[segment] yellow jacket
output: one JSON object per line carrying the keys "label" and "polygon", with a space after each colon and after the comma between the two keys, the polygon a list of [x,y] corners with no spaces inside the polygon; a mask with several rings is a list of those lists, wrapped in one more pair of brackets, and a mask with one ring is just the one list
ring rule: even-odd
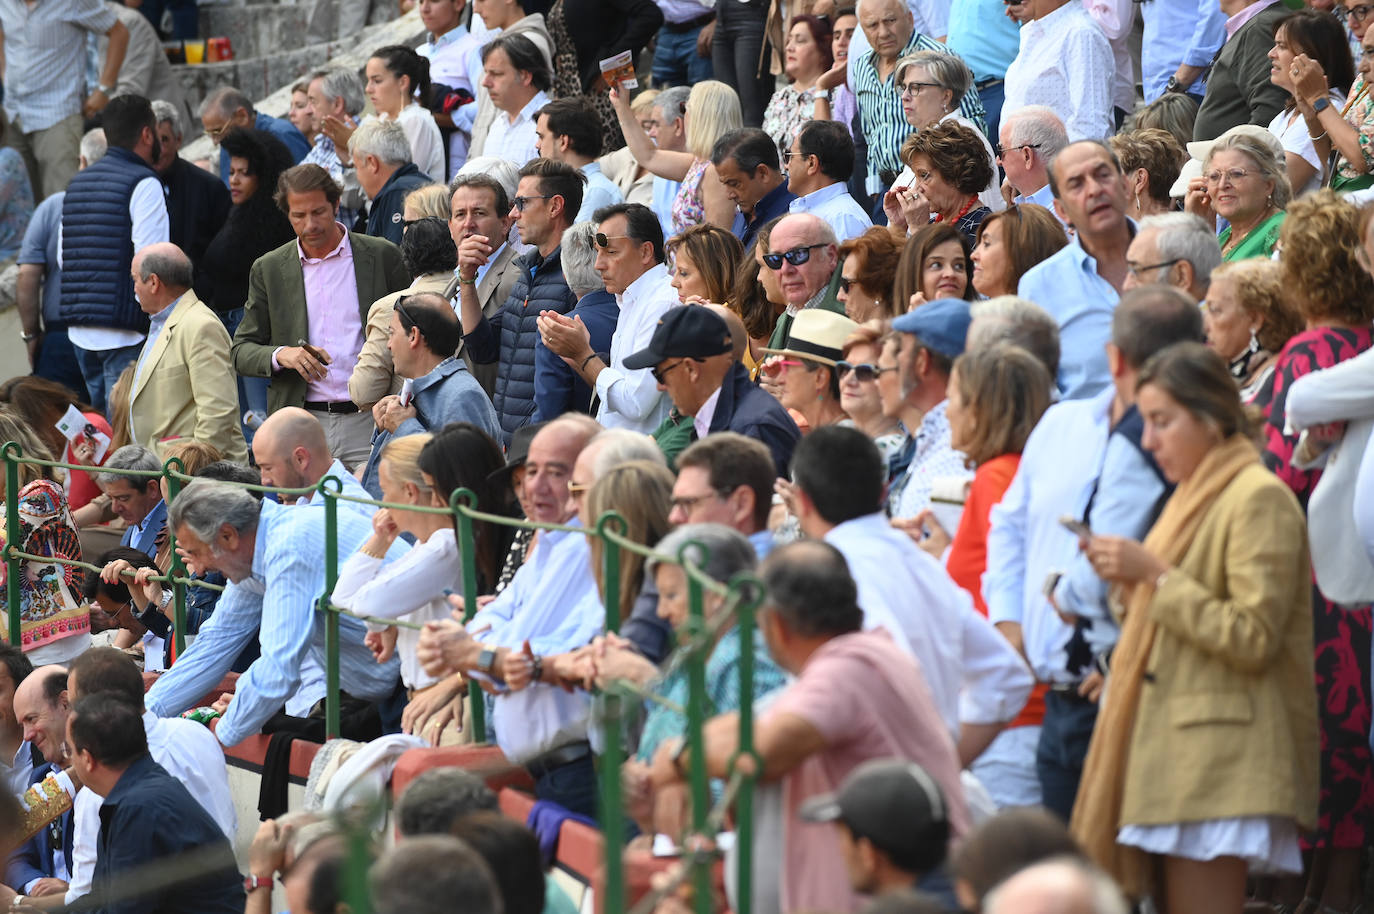
{"label": "yellow jacket", "polygon": [[1300,826],[1314,826],[1317,817],[1319,742],[1313,664],[1312,582],[1305,518],[1289,488],[1259,464],[1243,470],[1219,496],[1202,523],[1182,563],[1165,575],[1148,608],[1158,627],[1132,735],[1124,790],[1121,825],[1159,825],[1210,819],[1268,815],[1295,819]]}
{"label": "yellow jacket", "polygon": [[131,392],[131,412],[134,440],[160,455],[160,441],[171,437],[193,438],[216,447],[226,459],[247,463],[247,451],[240,424],[236,376],[230,361],[230,338],[221,320],[189,290],[170,306],[172,313],[144,359]]}

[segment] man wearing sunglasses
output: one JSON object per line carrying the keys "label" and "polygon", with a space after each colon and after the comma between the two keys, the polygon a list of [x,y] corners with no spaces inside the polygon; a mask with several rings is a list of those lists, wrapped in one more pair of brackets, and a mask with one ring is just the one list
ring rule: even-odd
{"label": "man wearing sunglasses", "polygon": [[853,171],[855,159],[854,143],[846,126],[838,122],[813,120],[806,123],[793,140],[792,148],[787,153],[788,189],[798,197],[790,203],[789,210],[793,213],[812,213],[830,225],[841,243],[856,237],[872,226],[872,220],[848,193],[847,183]]}
{"label": "man wearing sunglasses", "polygon": [[[838,243],[834,232],[828,224],[813,213],[791,214],[778,222],[770,237],[769,253],[764,255],[765,268],[776,271],[786,304],[785,313],[779,317],[769,344],[773,348],[784,348],[793,319],[803,310],[825,306],[827,292],[838,262]],[[843,306],[833,306],[829,308],[843,314]]]}
{"label": "man wearing sunglasses", "polygon": [[460,310],[466,350],[476,364],[498,364],[492,398],[507,446],[512,432],[531,421],[536,411],[536,349],[540,336],[537,320],[542,313],[566,314],[577,302],[563,275],[561,261],[561,238],[581,205],[586,178],[572,166],[540,157],[522,167],[512,212],[522,243],[535,246],[537,250],[517,258],[519,276],[502,308],[491,317],[485,316],[477,289],[479,272],[506,239],[475,233],[463,238],[458,249]]}
{"label": "man wearing sunglasses", "polygon": [[589,330],[582,322],[554,312],[541,312],[538,323],[543,344],[565,360],[595,392],[601,403],[595,417],[605,428],[622,427],[651,434],[668,413],[669,405],[648,368],[631,368],[624,359],[648,345],[661,316],[680,302],[668,280],[661,225],[651,209],[641,204],[629,203],[602,208],[594,214],[599,227],[594,239],[597,246],[596,271],[602,276],[606,291],[615,295],[621,311],[608,354],[599,354],[592,348]]}
{"label": "man wearing sunglasses", "polygon": [[717,432],[735,432],[762,442],[769,449],[778,475],[785,475],[801,432],[778,400],[752,383],[747,369],[734,356],[731,333],[725,320],[706,306],[674,306],[659,321],[648,346],[624,359],[627,368],[649,368],[660,390],[666,392],[677,415],[669,415],[652,434],[670,461],[688,445]]}
{"label": "man wearing sunglasses", "polygon": [[1002,186],[1003,195],[1009,204],[1034,203],[1055,212],[1047,165],[1069,142],[1064,123],[1053,109],[1038,105],[1031,105],[1007,113],[1001,122],[997,152],[998,160],[1006,176]]}

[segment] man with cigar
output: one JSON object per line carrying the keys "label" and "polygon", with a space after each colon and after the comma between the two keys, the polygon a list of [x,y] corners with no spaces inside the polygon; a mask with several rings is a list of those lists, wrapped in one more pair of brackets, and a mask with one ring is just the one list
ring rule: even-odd
{"label": "man with cigar", "polygon": [[410,284],[398,247],[385,240],[349,232],[336,220],[341,190],[323,167],[305,163],[283,172],[277,199],[298,238],[259,258],[252,267],[244,318],[235,335],[231,351],[234,368],[240,375],[271,378],[268,393],[269,412],[288,406],[302,407],[319,417],[330,449],[351,472],[369,456],[373,420],[349,398],[348,380],[361,350],[368,309],[375,300]]}

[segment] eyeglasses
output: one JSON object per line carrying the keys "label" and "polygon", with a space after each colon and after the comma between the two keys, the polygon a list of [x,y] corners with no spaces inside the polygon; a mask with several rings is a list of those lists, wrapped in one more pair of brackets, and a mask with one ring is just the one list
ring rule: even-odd
{"label": "eyeglasses", "polygon": [[651,369],[651,373],[657,383],[662,384],[666,375],[674,369],[684,364],[688,359],[682,359],[677,362],[665,367],[655,366]]}
{"label": "eyeglasses", "polygon": [[848,295],[853,287],[857,285],[857,280],[842,275],[840,279],[840,290]]}
{"label": "eyeglasses", "polygon": [[927,82],[911,81],[898,87],[901,96],[905,97],[909,96],[914,97],[919,94],[920,89],[928,87],[937,88],[943,88],[940,84]]}
{"label": "eyeglasses", "polygon": [[683,496],[673,497],[670,502],[672,509],[679,509],[688,514],[699,504],[712,498],[721,499],[728,497],[729,492],[722,492],[714,491],[710,493],[696,496]]}
{"label": "eyeglasses", "polygon": [[1228,183],[1237,184],[1252,173],[1244,169],[1234,168],[1223,171],[1213,171],[1203,176],[1207,185],[1220,185],[1224,178]]}
{"label": "eyeglasses", "polygon": [[1127,262],[1127,270],[1128,274],[1137,278],[1142,278],[1142,274],[1154,270],[1169,267],[1180,262],[1183,258],[1176,258],[1153,264],[1138,266]]}
{"label": "eyeglasses", "polygon": [[234,125],[227,123],[217,128],[207,128],[203,131],[214,141],[218,141],[229,128]]}
{"label": "eyeglasses", "polygon": [[569,496],[575,500],[579,500],[584,497],[587,491],[591,488],[591,484],[568,482],[567,489]]}
{"label": "eyeglasses", "polygon": [[518,196],[513,199],[514,208],[519,212],[524,212],[531,201],[536,200],[547,200],[557,195],[533,195],[531,196]]}
{"label": "eyeglasses", "polygon": [[1003,148],[999,143],[993,143],[993,147],[996,158],[1001,159],[1006,153],[1022,149],[1040,149],[1042,144],[1017,144]]}
{"label": "eyeglasses", "polygon": [[873,363],[850,363],[846,361],[841,361],[836,363],[837,376],[842,379],[850,372],[854,372],[856,379],[864,383],[875,381],[884,373],[897,370],[895,367],[883,368]]}
{"label": "eyeglasses", "polygon": [[788,150],[781,155],[784,162],[794,157],[804,158],[808,155],[800,152],[795,152]]}
{"label": "eyeglasses", "polygon": [[608,236],[602,233],[596,233],[595,238],[596,244],[603,249],[609,247],[609,242],[613,240],[633,240],[630,236],[626,235],[618,236]]}
{"label": "eyeglasses", "polygon": [[785,252],[764,254],[762,259],[769,268],[776,271],[781,269],[784,261],[794,266],[799,266],[808,262],[814,249],[827,247],[827,243],[819,243],[791,249]]}
{"label": "eyeglasses", "polygon": [[765,362],[762,366],[763,372],[771,377],[777,377],[782,375],[787,370],[793,367],[803,366],[805,363],[799,359],[773,358]]}
{"label": "eyeglasses", "polygon": [[1353,8],[1347,8],[1343,6],[1338,6],[1334,11],[1336,16],[1343,19],[1348,19],[1358,22],[1362,22],[1374,11],[1374,7],[1366,5],[1361,5]]}

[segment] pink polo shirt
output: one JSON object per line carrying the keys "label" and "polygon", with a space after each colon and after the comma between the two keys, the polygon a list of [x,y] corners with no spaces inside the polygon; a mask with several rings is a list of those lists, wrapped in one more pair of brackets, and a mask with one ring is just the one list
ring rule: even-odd
{"label": "pink polo shirt", "polygon": [[349,232],[336,222],[343,234],[340,244],[322,258],[310,258],[297,243],[304,279],[308,323],[307,341],[329,353],[332,358],[325,379],[307,385],[306,401],[338,402],[350,400],[348,381],[363,346],[364,338]]}
{"label": "pink polo shirt", "polygon": [[952,838],[962,837],[971,825],[962,789],[957,751],[916,662],[881,629],[842,635],[826,643],[810,657],[795,683],[786,688],[765,716],[787,712],[805,719],[823,735],[828,747],[811,756],[783,777],[784,824],[783,828],[782,909],[785,914],[806,911],[850,912],[859,910],[864,900],[852,891],[834,826],[802,822],[798,809],[808,798],[837,790],[850,771],[865,761],[889,757],[918,762],[938,783],[949,806]]}

